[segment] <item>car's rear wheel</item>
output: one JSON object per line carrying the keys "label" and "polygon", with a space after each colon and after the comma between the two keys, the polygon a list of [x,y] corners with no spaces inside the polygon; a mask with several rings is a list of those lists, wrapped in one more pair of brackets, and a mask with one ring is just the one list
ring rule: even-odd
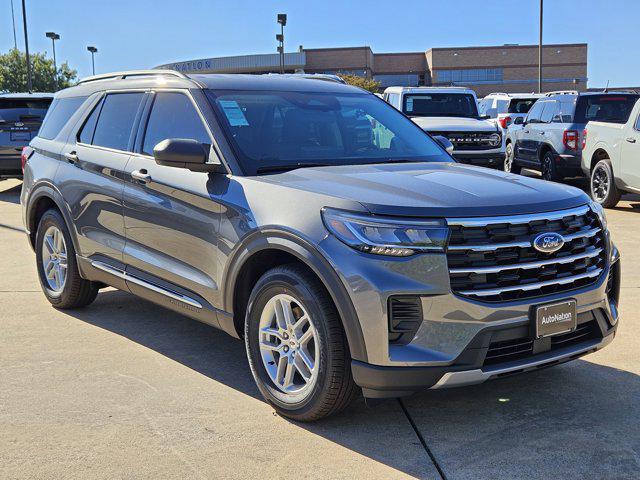
{"label": "car's rear wheel", "polygon": [[297,265],[287,265],[272,269],[265,273],[256,284],[250,296],[245,325],[245,342],[251,371],[262,395],[281,415],[300,421],[313,421],[340,411],[350,403],[358,391],[351,374],[349,351],[345,335],[337,312],[327,292],[317,279],[303,268]]}
{"label": "car's rear wheel", "polygon": [[544,153],[542,160],[542,166],[541,170],[542,178],[549,181],[559,181],[563,178],[559,174],[555,158],[555,156],[550,150]]}
{"label": "car's rear wheel", "polygon": [[590,181],[590,190],[592,199],[606,208],[612,208],[616,206],[621,197],[621,192],[616,185],[612,167],[609,159],[603,159],[596,164],[592,171]]}
{"label": "car's rear wheel", "polygon": [[514,163],[515,157],[515,152],[512,143],[508,143],[506,146],[505,152],[504,171],[509,173],[520,174],[522,169],[520,166]]}
{"label": "car's rear wheel", "polygon": [[95,299],[98,292],[98,285],[82,278],[78,270],[74,247],[69,233],[63,218],[57,210],[52,209],[45,212],[39,222],[36,234],[36,259],[39,278],[43,291],[49,302],[57,308],[66,309],[82,307],[88,305]]}

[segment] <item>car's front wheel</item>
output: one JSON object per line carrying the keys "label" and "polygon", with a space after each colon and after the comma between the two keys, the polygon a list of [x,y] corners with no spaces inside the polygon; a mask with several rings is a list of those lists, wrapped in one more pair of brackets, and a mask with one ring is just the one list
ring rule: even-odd
{"label": "car's front wheel", "polygon": [[49,302],[57,308],[66,309],[82,307],[91,303],[96,298],[100,285],[82,278],[78,270],[74,247],[70,235],[63,218],[59,211],[53,209],[45,212],[39,222],[36,234],[36,258],[38,275],[43,291]]}
{"label": "car's front wheel", "polygon": [[256,284],[250,296],[245,325],[245,342],[251,371],[262,395],[281,415],[300,421],[313,421],[340,411],[352,401],[357,391],[351,374],[348,344],[336,309],[326,291],[317,278],[298,265],[285,265],[267,271]]}
{"label": "car's front wheel", "polygon": [[514,164],[515,156],[514,148],[512,143],[508,143],[506,146],[505,152],[504,171],[509,173],[520,174],[521,172],[521,166]]}
{"label": "car's front wheel", "polygon": [[598,162],[593,169],[590,180],[590,190],[592,199],[606,208],[612,208],[616,206],[621,197],[621,192],[616,185],[612,167],[609,159],[603,159]]}

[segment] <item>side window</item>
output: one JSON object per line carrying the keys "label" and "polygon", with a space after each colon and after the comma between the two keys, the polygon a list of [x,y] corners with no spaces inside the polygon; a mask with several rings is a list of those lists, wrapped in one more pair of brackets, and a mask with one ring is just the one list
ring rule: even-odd
{"label": "side window", "polygon": [[398,109],[400,109],[400,103],[399,98],[400,100],[400,94],[394,93],[390,93],[388,96],[388,103],[394,107]]}
{"label": "side window", "polygon": [[60,132],[70,118],[86,100],[86,96],[78,97],[61,98],[54,100],[45,117],[44,122],[38,134],[39,137],[46,139],[54,139]]}
{"label": "side window", "polygon": [[92,144],[99,146],[125,151],[129,149],[129,142],[131,137],[134,121],[144,94],[140,92],[134,93],[117,93],[107,95],[103,101],[102,106],[96,126]]}
{"label": "side window", "polygon": [[550,123],[557,112],[557,101],[549,101],[545,103],[544,110],[541,116],[541,122],[546,123]]}
{"label": "side window", "polygon": [[640,131],[640,114],[636,120],[634,127],[637,131]]}
{"label": "side window", "polygon": [[103,99],[101,99],[90,114],[82,128],[78,137],[78,140],[80,143],[91,144],[93,140],[93,137],[99,114],[103,103]]}
{"label": "side window", "polygon": [[209,145],[211,141],[202,121],[190,99],[185,94],[174,92],[161,92],[156,94],[146,128],[142,150],[143,154],[152,155],[154,146],[163,140],[170,138],[179,138],[196,140],[204,144]]}
{"label": "side window", "polygon": [[539,122],[544,106],[544,102],[537,101],[530,110],[527,117],[527,122],[533,122],[531,123]]}

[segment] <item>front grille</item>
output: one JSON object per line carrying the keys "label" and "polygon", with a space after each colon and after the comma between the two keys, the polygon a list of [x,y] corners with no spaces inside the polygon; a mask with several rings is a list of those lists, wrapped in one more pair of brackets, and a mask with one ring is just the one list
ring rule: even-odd
{"label": "front grille", "polygon": [[[569,291],[595,282],[605,267],[606,249],[605,240],[598,216],[586,205],[577,209],[541,214],[486,218],[447,219],[451,232],[447,255],[452,291],[457,294],[488,302],[516,300]],[[561,234],[565,241],[561,249],[553,253],[543,253],[533,248],[532,240],[538,233],[553,232]]]}
{"label": "front grille", "polygon": [[496,149],[501,145],[499,141],[497,145],[490,142],[490,137],[498,132],[429,132],[435,136],[443,136],[449,139],[453,145],[455,150],[461,151],[468,150],[483,150]]}
{"label": "front grille", "polygon": [[[525,359],[533,355],[534,343],[534,338],[520,338],[511,340],[495,342],[491,343],[488,349],[485,357],[484,366],[497,364]],[[592,320],[585,323],[578,325],[574,331],[559,335],[554,336],[549,338],[550,343],[550,347],[545,349],[546,352],[578,344],[590,340],[600,338],[601,334],[596,320]]]}

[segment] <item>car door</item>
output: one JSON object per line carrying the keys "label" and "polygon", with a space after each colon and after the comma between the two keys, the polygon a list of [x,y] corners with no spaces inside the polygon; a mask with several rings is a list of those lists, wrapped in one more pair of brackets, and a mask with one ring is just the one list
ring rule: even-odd
{"label": "car door", "polygon": [[537,132],[534,128],[535,125],[540,122],[540,118],[544,107],[543,102],[537,101],[529,112],[525,120],[522,130],[520,131],[516,141],[516,150],[515,154],[517,159],[529,163],[535,163],[537,150]]}
{"label": "car door", "polygon": [[62,151],[62,161],[56,175],[56,181],[71,213],[78,238],[79,254],[93,261],[102,261],[116,267],[122,266],[122,258],[125,241],[122,197],[124,185],[124,169],[129,159],[135,127],[140,115],[144,92],[108,92],[95,95],[84,119],[72,134]]}
{"label": "car door", "polygon": [[541,162],[540,153],[543,145],[548,145],[553,147],[553,142],[552,121],[558,110],[557,105],[557,101],[553,100],[543,101],[543,109],[540,118],[540,122],[533,125],[531,129],[533,140],[535,143],[535,155],[534,160],[539,163]]}
{"label": "car door", "polygon": [[[212,142],[209,131],[190,92],[186,91],[167,90],[151,92],[144,117],[146,121],[140,125],[136,150],[126,167],[124,194],[124,218],[126,241],[124,260],[128,277],[135,280],[128,283],[131,291],[178,310],[185,308],[202,320],[217,324],[210,312],[221,306],[216,275],[219,268],[218,239],[221,206],[217,203],[214,192],[227,178],[223,175],[191,171],[187,169],[158,165],[153,158],[153,149],[160,141],[170,138],[196,139],[209,149]],[[161,288],[150,292],[149,283]]]}
{"label": "car door", "polygon": [[[624,132],[621,144],[620,156],[620,178],[625,184],[634,189],[640,190],[640,115],[638,115],[632,127],[628,127]],[[615,166],[614,164],[614,174],[615,172]]]}

